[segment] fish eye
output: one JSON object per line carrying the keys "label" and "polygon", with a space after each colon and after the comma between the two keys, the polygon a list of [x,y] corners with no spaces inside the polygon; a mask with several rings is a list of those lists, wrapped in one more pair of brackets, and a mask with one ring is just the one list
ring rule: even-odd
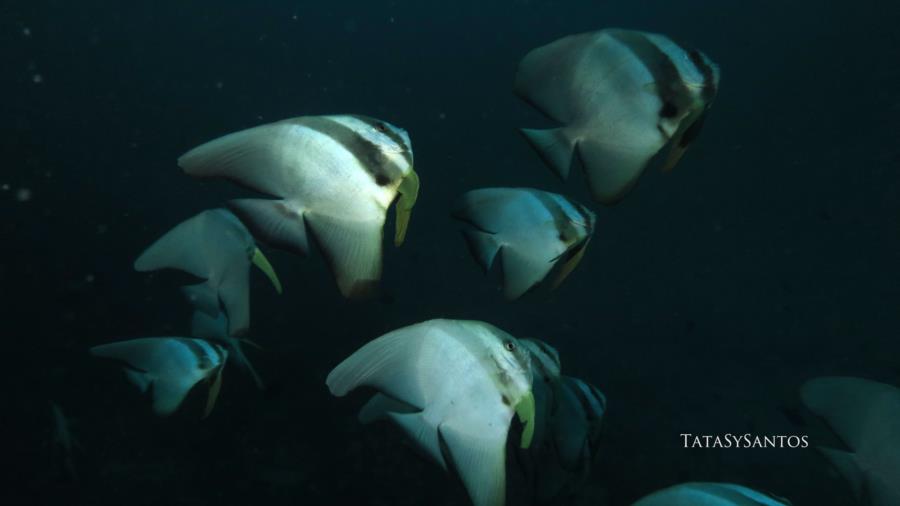
{"label": "fish eye", "polygon": [[386,127],[383,123],[378,123],[375,125],[375,129],[379,132],[383,133],[386,132],[387,128]]}
{"label": "fish eye", "polygon": [[511,352],[515,350],[516,348],[516,344],[511,341],[507,341],[504,343],[504,347],[507,351]]}

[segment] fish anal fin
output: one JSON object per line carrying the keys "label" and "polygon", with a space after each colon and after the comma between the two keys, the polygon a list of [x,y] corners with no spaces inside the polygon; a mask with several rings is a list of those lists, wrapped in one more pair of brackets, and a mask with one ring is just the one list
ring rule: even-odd
{"label": "fish anal fin", "polygon": [[864,494],[866,480],[854,454],[850,452],[824,447],[818,447],[819,452],[824,456],[841,476],[845,478],[853,491],[854,495],[857,499],[861,499]]}
{"label": "fish anal fin", "polygon": [[380,280],[382,271],[382,251],[384,214],[379,219],[361,220],[346,219],[311,212],[306,214],[306,219],[320,248],[327,259],[342,294],[348,298],[363,298],[373,294]]}
{"label": "fish anal fin", "polygon": [[407,403],[403,402],[384,393],[377,393],[362,407],[358,415],[358,420],[363,424],[368,424],[385,418],[392,414],[407,414],[420,412],[421,410]]}
{"label": "fish anal fin", "polygon": [[447,451],[452,458],[452,464],[466,488],[474,506],[503,506],[506,498],[506,442],[507,428],[493,428],[474,432],[465,419],[449,419],[440,425],[439,432]]}
{"label": "fish anal fin", "polygon": [[308,255],[309,247],[304,218],[304,207],[285,200],[253,199],[237,199],[228,202],[228,207],[248,228],[256,238],[274,247],[303,255]]}
{"label": "fish anal fin", "polygon": [[220,304],[219,295],[216,289],[208,282],[205,281],[197,284],[182,287],[181,290],[192,306],[212,317],[216,317],[220,312]]}
{"label": "fish anal fin", "polygon": [[485,273],[489,272],[498,252],[500,251],[501,246],[496,239],[495,235],[478,230],[466,229],[463,234],[470,252],[482,268]]}
{"label": "fish anal fin", "polygon": [[444,469],[447,470],[447,463],[443,456],[437,428],[433,427],[424,419],[424,415],[420,412],[408,413],[394,413],[392,412],[387,415],[403,429],[406,434],[436,463]]}
{"label": "fish anal fin", "polygon": [[543,280],[554,267],[553,263],[544,258],[537,258],[518,248],[504,246],[501,250],[501,259],[505,297],[510,300],[517,299],[526,293]]}
{"label": "fish anal fin", "polygon": [[585,173],[593,198],[600,203],[611,205],[618,203],[635,185],[648,164],[660,149],[661,144],[657,138],[640,139],[636,138],[631,141],[637,144],[632,146],[606,144],[584,139],[577,144],[577,152]]}

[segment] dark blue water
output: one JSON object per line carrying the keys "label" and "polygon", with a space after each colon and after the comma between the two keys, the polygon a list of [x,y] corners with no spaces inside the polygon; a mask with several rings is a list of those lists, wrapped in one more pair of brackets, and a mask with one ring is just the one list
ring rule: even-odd
{"label": "dark blue water", "polygon": [[[361,427],[354,417],[365,396],[333,399],[323,384],[329,369],[365,342],[399,326],[437,317],[487,320],[519,337],[540,337],[558,348],[566,372],[597,384],[610,400],[601,454],[580,504],[625,505],[658,488],[689,480],[733,481],[791,498],[795,504],[850,505],[850,491],[814,450],[693,450],[681,448],[680,433],[809,433],[814,444],[831,444],[835,438],[800,407],[795,391],[801,382],[818,375],[847,374],[900,384],[900,142],[899,9],[891,2],[658,1],[358,2],[86,2],[12,1],[0,3],[0,151],[3,155],[0,198],[0,309],[5,347],[4,454],[17,504],[271,504],[468,505],[464,490],[422,459],[387,425]],[[272,388],[261,394],[239,370],[227,370],[220,403],[209,419],[199,422],[196,408],[159,420],[117,372],[89,358],[87,348],[117,339],[186,333],[189,312],[169,275],[139,275],[130,267],[137,254],[173,224],[245,191],[224,183],[199,183],[181,173],[174,160],[189,148],[225,133],[294,115],[357,113],[383,118],[410,131],[422,188],[405,245],[386,249],[382,294],[374,300],[348,303],[340,296],[320,254],[305,259],[275,250],[268,253],[286,288],[278,297],[261,275],[252,280],[253,337],[267,349],[247,352]],[[613,26],[656,31],[688,41],[708,54],[722,69],[721,90],[700,139],[672,174],[649,171],[619,206],[599,208],[596,234],[580,267],[558,291],[508,303],[470,258],[448,210],[458,194],[483,186],[534,186],[591,202],[580,173],[561,183],[514,130],[550,124],[510,92],[517,62],[528,50],[567,34]],[[52,446],[51,398],[66,410],[82,448],[75,453],[78,481],[62,478]]]}

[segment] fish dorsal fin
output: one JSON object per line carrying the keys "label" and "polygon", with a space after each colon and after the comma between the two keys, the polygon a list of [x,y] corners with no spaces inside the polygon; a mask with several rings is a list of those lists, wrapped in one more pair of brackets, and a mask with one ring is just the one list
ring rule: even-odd
{"label": "fish dorsal fin", "polygon": [[342,396],[360,386],[371,386],[398,400],[422,410],[427,405],[429,398],[428,393],[434,389],[438,374],[446,363],[443,342],[446,337],[448,325],[453,328],[452,322],[441,320],[432,320],[392,331],[369,342],[335,367],[328,375],[326,382],[333,395]]}
{"label": "fish dorsal fin", "polygon": [[574,120],[577,115],[577,106],[570,91],[578,76],[579,62],[584,60],[582,56],[595,43],[593,34],[588,33],[568,36],[532,50],[522,58],[518,66],[514,82],[514,90],[517,95],[531,104],[540,111],[557,122],[568,123]]}
{"label": "fish dorsal fin", "polygon": [[[887,426],[882,419],[886,416],[900,416],[900,390],[892,386],[859,378],[847,377],[824,377],[810,380],[801,387],[801,397],[805,405],[814,413],[824,418],[846,445],[857,451],[864,447],[884,444],[883,438],[888,437],[886,433],[877,433]],[[899,442],[894,438],[893,443]]]}
{"label": "fish dorsal fin", "polygon": [[297,129],[303,119],[296,118],[258,126],[226,135],[208,142],[190,150],[178,159],[178,165],[189,175],[202,178],[220,177],[232,180],[245,186],[276,197],[286,197],[283,193],[287,188],[291,188],[297,177],[296,159],[284,156],[284,145],[290,145],[303,137],[302,129]]}

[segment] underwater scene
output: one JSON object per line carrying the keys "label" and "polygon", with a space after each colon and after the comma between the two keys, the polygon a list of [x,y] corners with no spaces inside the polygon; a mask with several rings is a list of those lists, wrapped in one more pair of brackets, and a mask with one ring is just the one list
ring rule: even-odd
{"label": "underwater scene", "polygon": [[894,2],[472,0],[85,2],[11,0],[0,3],[0,105],[4,167],[0,173],[0,281],[6,352],[4,504],[164,505],[707,506],[900,506],[900,6]]}

